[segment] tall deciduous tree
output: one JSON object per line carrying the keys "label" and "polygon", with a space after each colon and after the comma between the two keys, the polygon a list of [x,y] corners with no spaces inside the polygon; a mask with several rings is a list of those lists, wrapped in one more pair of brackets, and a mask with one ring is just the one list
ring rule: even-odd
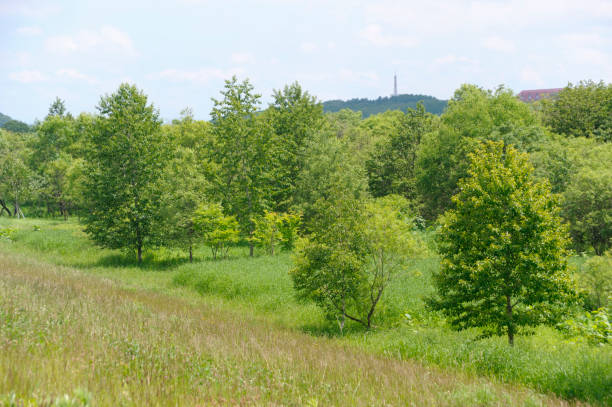
{"label": "tall deciduous tree", "polygon": [[378,197],[393,194],[399,194],[411,200],[416,199],[416,186],[415,173],[416,151],[424,135],[435,130],[438,122],[437,117],[426,112],[423,104],[419,103],[416,109],[408,109],[405,115],[401,115],[391,122],[390,137],[381,142],[366,163],[369,188],[373,196]]}
{"label": "tall deciduous tree", "polygon": [[573,136],[595,137],[604,141],[612,141],[612,84],[606,84],[602,82],[589,81],[580,81],[577,85],[570,84],[562,90],[554,100],[544,101],[542,110],[545,123],[551,126],[552,130],[557,133]]}
{"label": "tall deciduous tree", "polygon": [[473,151],[481,140],[503,140],[508,144],[512,143],[521,150],[527,150],[533,141],[540,138],[539,123],[537,116],[530,106],[518,100],[510,90],[501,87],[492,92],[470,85],[462,85],[449,102],[447,109],[441,117],[441,123],[439,131],[428,134],[424,137],[417,150],[415,171],[416,185],[420,197],[423,203],[423,215],[431,220],[452,206],[451,197],[458,192],[457,183],[460,178],[465,177],[468,165],[467,154]]}
{"label": "tall deciduous tree", "polygon": [[445,314],[454,328],[481,327],[485,335],[506,333],[511,346],[519,328],[553,321],[555,313],[550,311],[572,294],[572,287],[568,276],[566,258],[567,233],[560,219],[558,206],[547,184],[534,182],[527,156],[501,142],[486,142],[472,154],[467,177],[459,182],[460,192],[453,197],[457,209],[450,210],[442,216],[439,237],[439,249],[443,259],[441,271],[433,277],[438,295],[430,300],[431,305]]}
{"label": "tall deciduous tree", "polygon": [[[218,166],[211,180],[216,194],[226,211],[236,217],[244,234],[251,238],[254,231],[253,217],[262,214],[269,200],[269,151],[271,136],[271,131],[264,120],[259,119],[255,114],[259,105],[260,95],[254,93],[254,89],[248,79],[240,83],[235,76],[230,80],[226,80],[221,100],[213,99],[214,107],[211,113],[213,121],[213,162]],[[250,242],[250,255],[253,256],[253,244]]]}
{"label": "tall deciduous tree", "polygon": [[98,106],[99,115],[92,129],[91,142],[88,158],[86,198],[89,206],[88,214],[85,218],[86,231],[95,242],[103,247],[128,249],[136,251],[139,264],[142,260],[142,250],[146,245],[155,244],[157,235],[162,232],[155,227],[160,218],[160,181],[167,155],[167,145],[160,129],[161,123],[158,112],[147,100],[147,96],[133,85],[122,84],[115,93],[102,97]]}
{"label": "tall deciduous tree", "polygon": [[307,155],[307,148],[315,133],[320,130],[323,123],[323,109],[321,104],[307,92],[303,91],[300,85],[296,82],[281,90],[276,90],[273,95],[274,101],[266,111],[266,115],[274,132],[275,138],[272,149],[274,158],[274,166],[272,176],[274,177],[272,202],[275,210],[285,212],[296,204],[297,187],[296,183],[298,176],[304,168]]}

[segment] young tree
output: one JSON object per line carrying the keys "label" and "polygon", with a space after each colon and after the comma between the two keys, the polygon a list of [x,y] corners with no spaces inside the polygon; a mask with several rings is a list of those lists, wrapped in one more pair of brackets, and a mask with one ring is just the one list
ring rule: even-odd
{"label": "young tree", "polygon": [[381,200],[365,204],[357,200],[343,197],[319,213],[317,233],[313,234],[309,240],[302,240],[295,258],[295,265],[291,272],[294,286],[300,296],[314,301],[325,310],[328,316],[337,320],[341,331],[343,330],[345,318],[361,324],[369,330],[372,326],[373,316],[385,290],[389,283],[415,253],[418,245],[412,231],[412,222],[403,215],[390,200]]}
{"label": "young tree", "polygon": [[515,333],[522,327],[554,322],[555,313],[550,311],[569,297],[573,291],[568,275],[566,257],[567,233],[560,219],[557,203],[547,184],[534,182],[527,156],[501,142],[489,142],[482,144],[470,157],[468,176],[459,182],[460,192],[452,198],[457,209],[447,211],[442,217],[439,235],[439,249],[443,260],[441,270],[433,278],[438,295],[430,299],[430,306],[445,313],[454,328],[459,330],[474,327],[482,327],[484,335],[507,334],[509,344],[513,346]]}
{"label": "young tree", "polygon": [[167,143],[160,129],[161,123],[158,111],[148,103],[146,95],[133,85],[122,84],[115,93],[102,97],[97,108],[99,113],[92,130],[90,150],[88,156],[86,199],[89,207],[85,219],[86,231],[95,242],[104,247],[136,250],[138,262],[142,262],[142,248],[157,243],[161,230],[155,227],[160,221],[160,181],[167,156]]}
{"label": "young tree", "polygon": [[196,232],[199,236],[203,237],[204,243],[210,247],[214,260],[220,255],[226,257],[230,245],[236,243],[239,238],[239,225],[234,216],[225,216],[223,213],[223,207],[219,204],[200,205],[193,215],[193,225]]}
{"label": "young tree", "polygon": [[[236,217],[244,234],[250,238],[254,231],[253,217],[263,213],[269,198],[269,185],[268,175],[271,132],[265,121],[258,119],[255,114],[258,108],[260,95],[253,93],[253,87],[248,80],[239,83],[235,76],[230,80],[226,81],[221,100],[213,99],[214,107],[211,113],[213,121],[213,136],[212,159],[217,168],[211,179],[215,193],[228,213]],[[253,244],[250,239],[250,255],[253,256]]]}
{"label": "young tree", "polygon": [[253,237],[254,242],[258,245],[265,248],[269,255],[274,255],[276,247],[280,245],[283,249],[288,250],[292,249],[298,236],[298,230],[302,216],[294,214],[265,211],[264,215],[253,219],[255,226]]}

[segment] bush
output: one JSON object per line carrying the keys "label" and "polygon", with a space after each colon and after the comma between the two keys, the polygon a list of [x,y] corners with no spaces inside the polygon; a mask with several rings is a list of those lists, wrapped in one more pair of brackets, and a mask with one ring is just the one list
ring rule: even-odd
{"label": "bush", "polygon": [[568,339],[569,338],[572,342],[581,342],[585,341],[591,344],[603,344],[612,343],[612,325],[609,320],[608,313],[602,308],[597,310],[585,313],[573,319],[567,320],[558,326]]}
{"label": "bush", "polygon": [[12,228],[8,227],[6,228],[0,228],[0,241],[5,240],[9,241],[13,241],[16,230]]}
{"label": "bush", "polygon": [[586,294],[585,305],[588,310],[596,310],[600,308],[605,308],[610,311],[608,307],[612,304],[610,300],[612,296],[612,256],[606,255],[604,256],[595,256],[588,259],[582,267],[582,272],[579,276],[579,284]]}

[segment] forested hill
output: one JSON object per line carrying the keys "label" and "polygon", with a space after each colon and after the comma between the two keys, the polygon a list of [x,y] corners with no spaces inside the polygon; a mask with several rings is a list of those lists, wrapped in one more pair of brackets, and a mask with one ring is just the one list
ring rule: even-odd
{"label": "forested hill", "polygon": [[0,127],[1,127],[7,122],[13,119],[10,117],[2,113],[0,113]]}
{"label": "forested hill", "polygon": [[376,114],[389,110],[397,110],[406,111],[407,108],[415,108],[419,101],[423,101],[425,107],[428,112],[438,115],[442,113],[447,104],[447,100],[440,100],[434,97],[425,95],[402,94],[402,95],[386,97],[380,97],[376,99],[351,99],[346,101],[338,100],[332,100],[323,102],[324,112],[336,112],[343,109],[349,109],[355,111],[361,111],[364,118]]}

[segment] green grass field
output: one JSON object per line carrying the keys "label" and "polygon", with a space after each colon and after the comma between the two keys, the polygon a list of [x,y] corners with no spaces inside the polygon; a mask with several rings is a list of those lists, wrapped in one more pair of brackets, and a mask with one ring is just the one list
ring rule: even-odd
{"label": "green grass field", "polygon": [[439,316],[425,311],[422,298],[432,290],[428,276],[439,266],[436,258],[419,259],[391,285],[378,315],[376,330],[368,332],[353,325],[340,336],[334,321],[328,321],[314,305],[295,300],[288,271],[291,267],[290,255],[247,257],[247,248],[235,248],[228,260],[212,261],[206,247],[196,251],[194,264],[187,263],[184,254],[165,249],[147,253],[142,268],[126,253],[96,248],[89,242],[77,223],[36,219],[18,220],[0,218],[0,226],[17,228],[13,242],[0,242],[0,322],[1,370],[0,395],[37,400],[67,394],[69,399],[91,398],[93,405],[145,405],[192,404],[331,405],[541,405],[585,402],[612,406],[612,347],[567,343],[557,331],[539,327],[534,335],[519,337],[514,348],[508,348],[505,338],[475,339],[476,333],[450,331]]}

